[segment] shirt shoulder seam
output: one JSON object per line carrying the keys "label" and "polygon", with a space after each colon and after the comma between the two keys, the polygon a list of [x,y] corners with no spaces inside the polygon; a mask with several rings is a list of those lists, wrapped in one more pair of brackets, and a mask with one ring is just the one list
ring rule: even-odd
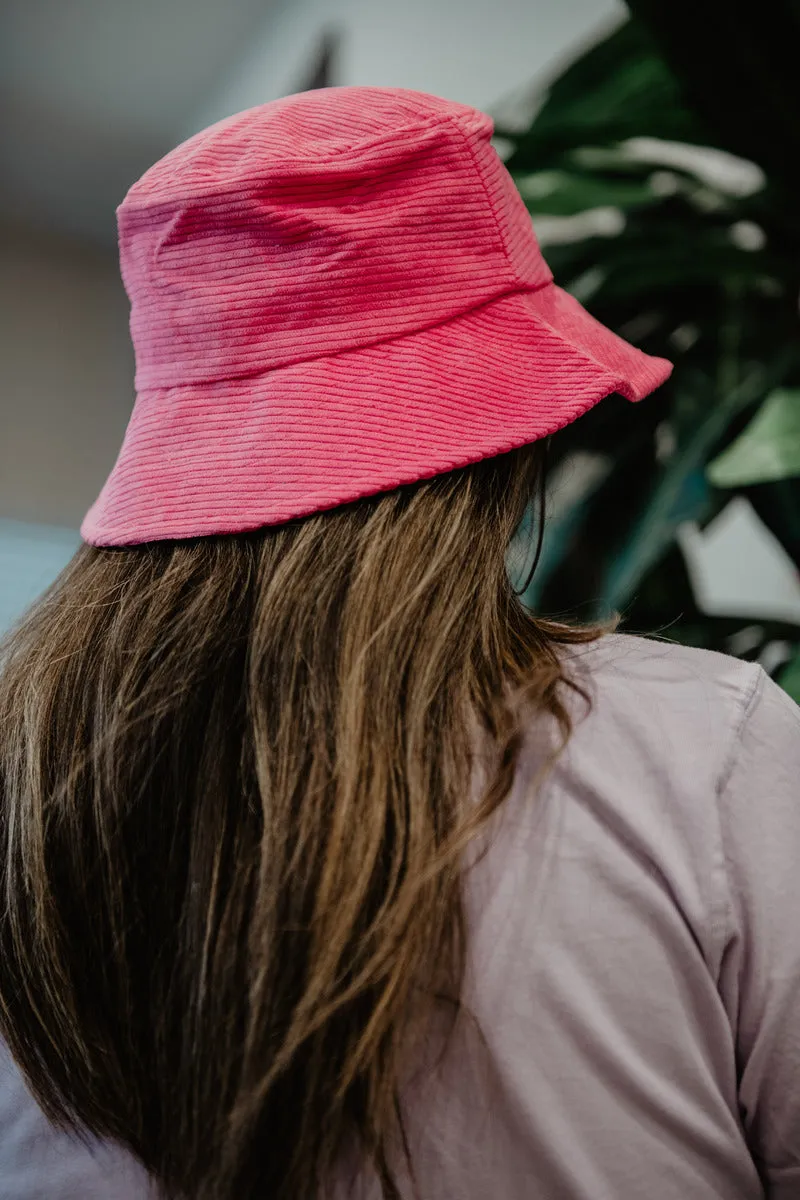
{"label": "shirt shoulder seam", "polygon": [[714,905],[712,917],[712,930],[715,941],[715,979],[719,973],[729,933],[733,926],[733,906],[728,871],[728,859],[722,806],[723,796],[735,769],[744,730],[763,692],[766,674],[760,666],[756,664],[749,686],[740,694],[738,719],[731,723],[730,735],[715,789],[715,807],[718,844],[714,875],[719,883],[719,903]]}
{"label": "shirt shoulder seam", "polygon": [[717,785],[717,796],[721,797],[729,782],[736,764],[743,732],[764,689],[764,682],[767,677],[763,668],[756,664],[752,681],[742,698],[739,717],[734,726]]}

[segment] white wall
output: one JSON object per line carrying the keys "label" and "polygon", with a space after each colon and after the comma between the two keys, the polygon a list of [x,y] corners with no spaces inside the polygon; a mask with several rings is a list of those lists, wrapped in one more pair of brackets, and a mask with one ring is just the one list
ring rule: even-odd
{"label": "white wall", "polygon": [[0,634],[11,625],[52,581],[66,565],[80,544],[77,530],[0,519]]}
{"label": "white wall", "polygon": [[6,227],[0,230],[0,635],[64,567],[79,544],[78,527],[116,457],[133,400],[133,357],[128,334],[128,307],[115,254],[63,238]]}
{"label": "white wall", "polygon": [[0,516],[76,528],[96,495],[117,454],[133,399],[133,356],[128,333],[128,307],[115,254],[65,239],[6,227],[0,231]]}
{"label": "white wall", "polygon": [[255,38],[248,56],[198,113],[186,136],[225,116],[296,90],[316,40],[324,29],[340,30],[343,36],[337,83],[402,87],[431,92],[486,109],[555,68],[562,57],[572,55],[579,44],[594,37],[598,29],[621,19],[626,11],[620,0],[351,0],[284,0],[281,9],[271,10],[260,38]]}

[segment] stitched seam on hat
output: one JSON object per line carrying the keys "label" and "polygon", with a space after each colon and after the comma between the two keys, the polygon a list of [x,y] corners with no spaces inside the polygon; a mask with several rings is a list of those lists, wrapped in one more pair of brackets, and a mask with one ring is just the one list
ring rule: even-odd
{"label": "stitched seam on hat", "polygon": [[[523,297],[553,285],[551,280],[547,280],[535,286],[520,287],[518,283],[487,299],[483,300],[467,309],[441,319],[434,320],[429,324],[385,337],[378,338],[356,345],[333,351],[322,351],[317,354],[304,354],[300,357],[268,367],[261,366],[239,374],[217,376],[188,380],[177,383],[149,383],[141,387],[137,386],[137,391],[147,391],[185,387],[203,386],[216,383],[258,377],[276,371],[321,360],[332,359],[410,338],[460,320],[496,303],[518,295]],[[529,320],[538,321],[536,314],[528,312]],[[548,329],[547,322],[542,322]]]}
{"label": "stitched seam on hat", "polygon": [[[564,331],[539,313],[533,311],[530,317],[542,327],[547,330],[577,353],[587,362],[598,367],[603,373],[612,377],[616,382],[625,383],[626,377],[622,371],[615,371],[601,360],[591,351],[582,345],[578,345],[565,335]],[[531,292],[537,292],[546,286],[557,286],[552,280],[548,280],[544,284],[527,290]]]}
{"label": "stitched seam on hat", "polygon": [[[431,117],[429,121],[412,123],[388,131],[356,145],[344,147],[327,155],[321,155],[303,164],[302,173],[306,172],[313,174],[321,164],[335,161],[344,154],[362,152],[394,139],[399,135],[417,129],[426,131],[438,127],[444,128],[446,123],[454,123],[459,128],[459,132],[466,138],[455,119],[448,114]],[[217,195],[225,195],[242,186],[251,186],[263,181],[263,173],[234,181],[226,185],[219,184],[208,190],[203,190],[177,193],[173,198],[156,201],[137,201],[135,197],[129,201],[126,196],[116,209],[117,214],[122,208],[125,212],[156,211],[161,207],[168,207],[178,201],[193,199],[211,198]],[[140,180],[131,186],[130,192],[137,186]],[[289,160],[283,160],[286,166],[290,165]],[[297,163],[291,169],[297,170]]]}
{"label": "stitched seam on hat", "polygon": [[446,119],[456,126],[463,140],[472,161],[490,210],[495,220],[501,249],[506,259],[512,279],[517,286],[522,283],[512,261],[503,227],[492,196],[486,181],[483,170],[468,136],[458,121],[451,114],[446,114]]}

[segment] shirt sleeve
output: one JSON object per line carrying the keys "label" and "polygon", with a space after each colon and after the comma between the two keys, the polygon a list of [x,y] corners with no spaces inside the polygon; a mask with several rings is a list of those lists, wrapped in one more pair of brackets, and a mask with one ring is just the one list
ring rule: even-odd
{"label": "shirt sleeve", "polygon": [[735,1037],[739,1108],[745,1135],[769,1200],[796,1200],[800,1195],[800,708],[760,670],[739,726],[718,794],[728,918],[718,987]]}

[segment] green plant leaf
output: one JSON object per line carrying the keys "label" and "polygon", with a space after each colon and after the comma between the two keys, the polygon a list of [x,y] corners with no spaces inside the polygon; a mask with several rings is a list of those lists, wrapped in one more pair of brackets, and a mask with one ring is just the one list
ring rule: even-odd
{"label": "green plant leaf", "polygon": [[[800,356],[796,334],[800,263],[796,192],[766,158],[761,163],[771,173],[761,190],[746,190],[706,154],[702,171],[698,159],[658,142],[749,153],[741,141],[722,142],[712,131],[709,105],[698,115],[678,78],[684,65],[679,55],[669,64],[660,44],[637,20],[625,22],[575,60],[549,88],[527,131],[497,129],[513,144],[505,163],[517,179],[537,227],[539,217],[568,218],[541,223],[545,254],[557,280],[607,326],[648,353],[671,359],[676,367],[670,381],[642,406],[612,396],[552,439],[550,467],[575,454],[603,455],[610,467],[601,483],[554,505],[537,575],[527,598],[542,612],[592,615],[622,608],[638,628],[738,655],[745,654],[739,635],[753,617],[713,618],[698,609],[675,534],[682,520],[705,521],[729,500],[729,493],[710,484],[708,461],[739,437],[772,390],[800,383]],[[800,567],[800,478],[783,477],[741,487],[761,518]],[[594,208],[616,208],[624,214],[624,227],[609,236],[579,215]],[[758,620],[758,647],[778,639],[800,647],[800,629]],[[720,94],[716,81],[702,77],[719,111],[728,112],[732,99],[752,112],[753,98]],[[686,52],[685,21],[665,12]],[[654,145],[628,145],[630,139],[655,139]]]}
{"label": "green plant leaf", "polygon": [[783,669],[779,675],[777,681],[784,690],[794,699],[796,703],[800,704],[800,647],[796,652],[793,658]]}
{"label": "green plant leaf", "polygon": [[[656,51],[653,41],[639,22],[628,20],[575,61],[550,87],[531,127],[525,134],[511,134],[516,149],[507,164],[510,169],[538,169],[551,164],[559,154],[580,145],[610,145],[640,135],[699,144],[711,144],[711,136],[684,103],[677,82]],[[502,128],[497,129],[499,136],[508,136]]]}
{"label": "green plant leaf", "polygon": [[[800,572],[800,476],[790,479],[771,481],[739,489],[752,505],[758,516],[780,543]],[[720,490],[717,495],[726,495],[724,491]]]}
{"label": "green plant leaf", "polygon": [[659,203],[661,199],[646,182],[613,179],[563,171],[549,171],[522,174],[515,177],[515,182],[531,214],[550,215],[574,215],[598,207],[616,207],[626,209]]}
{"label": "green plant leaf", "polygon": [[[539,561],[532,581],[523,597],[523,602],[532,609],[537,606],[550,578],[563,562],[575,536],[593,499],[612,469],[613,462],[603,455],[569,456],[561,465],[561,470],[548,484],[548,511]],[[530,507],[520,530],[527,543],[523,557],[529,562],[536,532],[535,512]],[[559,487],[558,474],[569,481],[569,498],[567,503],[558,493],[564,490],[564,483]]]}
{"label": "green plant leaf", "polygon": [[800,34],[800,8],[795,0],[765,0],[759,5],[739,5],[719,0],[703,7],[704,20],[697,20],[697,5],[690,0],[626,0],[629,11],[648,28],[661,57],[679,81],[685,102],[715,130],[713,144],[760,163],[770,176],[785,183],[788,209],[796,209],[800,153],[800,77],[797,70],[796,48]]}
{"label": "green plant leaf", "polygon": [[[766,370],[759,369],[746,376],[730,391],[719,396],[712,387],[708,392],[704,416],[691,430],[689,435],[664,469],[625,543],[610,562],[600,599],[600,611],[619,610],[628,603],[643,576],[657,562],[674,539],[678,526],[686,520],[701,520],[711,500],[707,483],[706,464],[709,453],[718,445],[734,418],[757,398],[770,374],[768,386],[784,371],[788,355],[776,357]],[[698,377],[692,389],[702,395],[703,381]]]}
{"label": "green plant leaf", "polygon": [[688,520],[700,521],[708,509],[710,501],[709,489],[701,471],[687,468],[679,461],[664,476],[655,489],[650,501],[636,523],[625,545],[620,548],[610,564],[604,584],[599,607],[601,613],[620,610],[627,606],[640,582],[673,543],[678,526]]}
{"label": "green plant leaf", "polygon": [[708,466],[708,477],[712,484],[721,488],[739,487],[800,476],[800,388],[782,389],[774,391],[766,398],[754,418],[739,437]]}

